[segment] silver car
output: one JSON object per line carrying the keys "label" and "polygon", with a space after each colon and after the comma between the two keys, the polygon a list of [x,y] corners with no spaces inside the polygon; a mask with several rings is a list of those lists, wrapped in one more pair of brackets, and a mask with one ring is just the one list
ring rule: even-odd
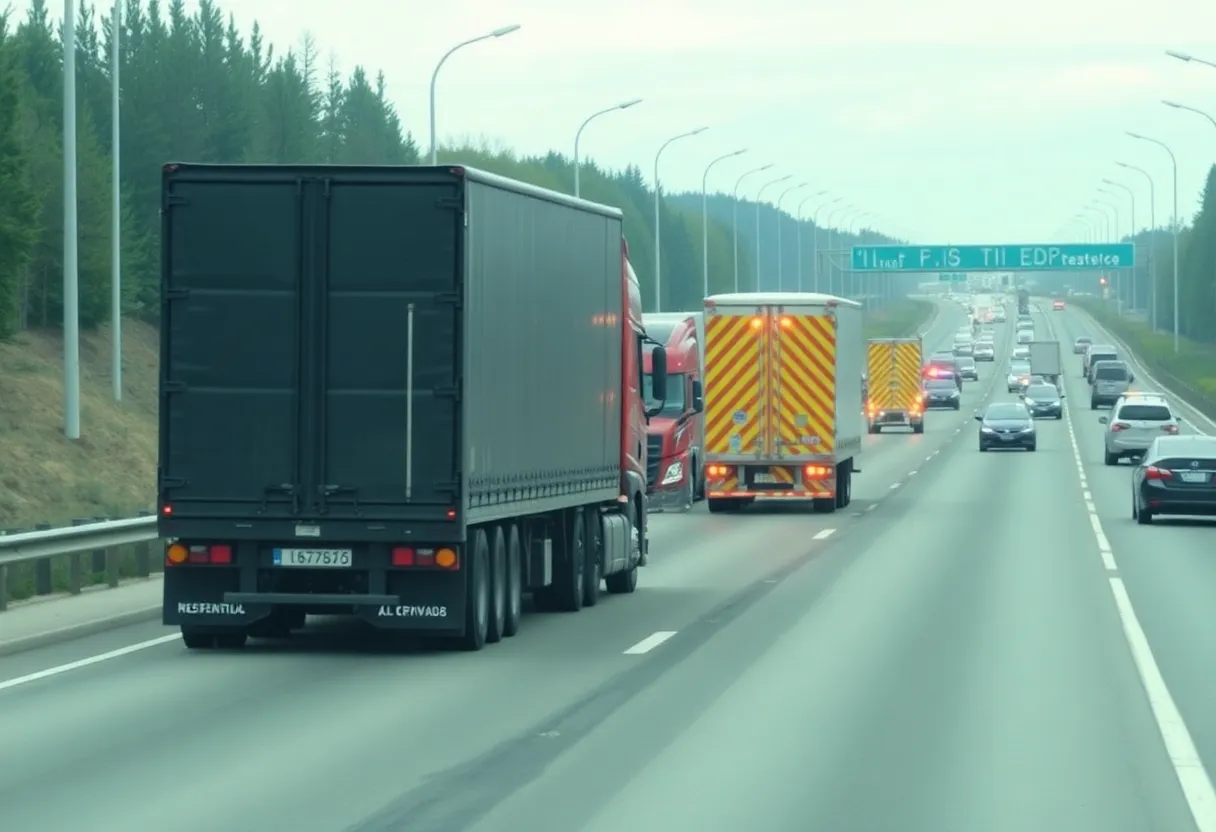
{"label": "silver car", "polygon": [[976,361],[995,361],[995,349],[992,342],[981,342],[976,343],[973,352],[973,356]]}
{"label": "silver car", "polygon": [[1116,465],[1122,458],[1143,456],[1154,440],[1161,436],[1177,435],[1179,431],[1178,419],[1166,399],[1158,395],[1135,395],[1121,396],[1109,416],[1101,416],[1098,421],[1106,427],[1104,439],[1104,460],[1106,465]]}
{"label": "silver car", "polygon": [[1093,383],[1091,390],[1091,410],[1096,409],[1101,405],[1112,405],[1121,397],[1128,392],[1135,378],[1127,364],[1121,361],[1096,361],[1091,368]]}
{"label": "silver car", "polygon": [[1021,393],[1029,383],[1031,375],[1029,362],[1021,361],[1011,361],[1010,371],[1007,376],[1007,390],[1011,393]]}

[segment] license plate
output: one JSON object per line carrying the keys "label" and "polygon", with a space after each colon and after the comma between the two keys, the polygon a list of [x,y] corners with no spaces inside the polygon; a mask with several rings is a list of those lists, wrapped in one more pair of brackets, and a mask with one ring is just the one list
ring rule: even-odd
{"label": "license plate", "polygon": [[757,484],[775,484],[777,481],[773,475],[768,473],[761,474],[756,474],[753,481]]}
{"label": "license plate", "polygon": [[1208,476],[1207,472],[1180,472],[1180,478],[1182,482],[1198,484],[1206,483],[1208,480]]}
{"label": "license plate", "polygon": [[273,562],[275,566],[286,567],[334,568],[347,568],[353,565],[353,551],[349,549],[293,549],[273,549]]}
{"label": "license plate", "polygon": [[1001,441],[1010,442],[1016,438],[1012,435],[1006,435],[1004,434],[1000,436]]}

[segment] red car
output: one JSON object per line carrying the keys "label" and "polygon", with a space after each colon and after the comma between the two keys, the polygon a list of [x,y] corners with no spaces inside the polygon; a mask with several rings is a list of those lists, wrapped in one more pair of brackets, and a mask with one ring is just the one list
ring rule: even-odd
{"label": "red car", "polygon": [[1053,311],[1061,311],[1065,309],[1065,305],[1064,301],[1060,300],[1053,301]]}

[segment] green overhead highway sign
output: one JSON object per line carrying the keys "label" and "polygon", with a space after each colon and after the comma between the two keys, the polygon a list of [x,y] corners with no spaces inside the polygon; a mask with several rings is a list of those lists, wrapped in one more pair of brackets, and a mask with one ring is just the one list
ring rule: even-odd
{"label": "green overhead highway sign", "polygon": [[1095,271],[1132,268],[1135,263],[1135,246],[1129,243],[1107,244],[1042,244],[963,246],[853,246],[851,252],[852,271],[921,272],[1033,271]]}
{"label": "green overhead highway sign", "polygon": [[953,273],[939,273],[938,278],[940,282],[967,282],[969,276],[965,273],[959,272]]}

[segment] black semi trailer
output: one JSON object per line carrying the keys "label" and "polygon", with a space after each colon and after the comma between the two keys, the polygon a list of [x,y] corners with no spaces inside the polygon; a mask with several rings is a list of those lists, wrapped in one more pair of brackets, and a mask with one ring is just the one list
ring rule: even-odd
{"label": "black semi trailer", "polygon": [[[524,591],[543,608],[573,610],[597,601],[602,579],[614,593],[632,593],[646,548],[645,429],[639,358],[642,342],[640,293],[625,254],[620,211],[461,167],[214,166],[173,164],[164,169],[158,526],[166,544],[163,621],[178,626],[188,647],[241,647],[249,637],[282,637],[303,625],[307,614],[351,614],[379,628],[457,638],[468,650],[516,634]],[[666,386],[662,350],[658,393]]]}

